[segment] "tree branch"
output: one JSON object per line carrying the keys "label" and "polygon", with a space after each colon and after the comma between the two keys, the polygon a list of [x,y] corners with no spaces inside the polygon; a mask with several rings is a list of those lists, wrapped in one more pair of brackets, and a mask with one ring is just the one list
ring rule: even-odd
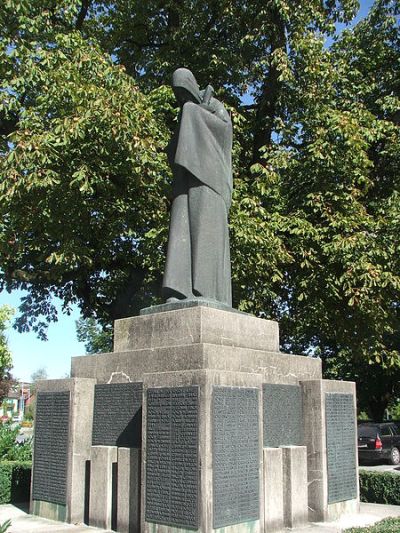
{"label": "tree branch", "polygon": [[90,6],[91,0],[82,0],[81,7],[77,17],[75,25],[75,29],[80,30],[82,27],[87,14]]}
{"label": "tree branch", "polygon": [[[274,121],[276,114],[276,109],[281,85],[279,81],[280,71],[275,65],[271,65],[263,86],[261,95],[257,103],[256,120],[256,125],[253,146],[253,163],[261,161],[260,148],[270,144],[272,135]],[[281,18],[277,9],[275,9],[273,15],[276,30],[271,39],[271,57],[275,50],[281,48],[286,50],[286,41],[284,21]]]}
{"label": "tree branch", "polygon": [[0,116],[0,136],[7,136],[16,130],[16,129],[18,122],[18,117],[15,116],[10,119],[2,118]]}

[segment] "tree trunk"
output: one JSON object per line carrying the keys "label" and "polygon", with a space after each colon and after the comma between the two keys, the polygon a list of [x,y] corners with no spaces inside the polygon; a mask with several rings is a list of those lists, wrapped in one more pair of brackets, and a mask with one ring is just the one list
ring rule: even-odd
{"label": "tree trunk", "polygon": [[278,9],[275,8],[271,17],[275,26],[275,30],[271,38],[270,67],[262,88],[260,97],[258,98],[256,110],[256,118],[255,131],[253,145],[253,153],[252,162],[255,163],[261,161],[261,156],[260,149],[271,144],[274,120],[277,112],[277,105],[281,88],[281,84],[279,80],[280,71],[276,66],[272,65],[272,54],[278,49],[286,49],[285,25],[279,13]]}

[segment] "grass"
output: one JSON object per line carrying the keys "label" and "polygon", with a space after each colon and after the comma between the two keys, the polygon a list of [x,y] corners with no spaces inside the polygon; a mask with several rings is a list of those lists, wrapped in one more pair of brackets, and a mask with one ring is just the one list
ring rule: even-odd
{"label": "grass", "polygon": [[345,533],[400,533],[400,518],[387,518],[371,526],[359,528],[354,528],[346,529]]}

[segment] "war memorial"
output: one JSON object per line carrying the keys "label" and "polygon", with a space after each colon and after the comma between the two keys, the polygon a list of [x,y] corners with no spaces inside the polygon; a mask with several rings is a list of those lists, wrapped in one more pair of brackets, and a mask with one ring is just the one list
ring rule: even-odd
{"label": "war memorial", "polygon": [[173,75],[173,89],[181,109],[178,126],[167,151],[174,178],[169,240],[163,284],[164,304],[142,309],[141,315],[115,321],[113,352],[72,358],[71,379],[41,381],[38,388],[31,502],[31,513],[65,522],[86,524],[123,533],[177,533],[190,532],[257,533],[279,531],[317,521],[330,521],[347,512],[356,512],[359,504],[356,435],[356,404],[355,383],[323,380],[320,359],[286,354],[279,352],[279,324],[232,309],[228,223],[232,189],[231,151],[232,129],[229,113],[214,96],[211,85],[201,92],[191,71],[179,68]]}

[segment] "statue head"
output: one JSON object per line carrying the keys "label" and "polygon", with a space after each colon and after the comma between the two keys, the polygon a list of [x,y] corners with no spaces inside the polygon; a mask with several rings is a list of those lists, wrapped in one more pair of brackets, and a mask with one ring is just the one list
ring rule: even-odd
{"label": "statue head", "polygon": [[182,106],[185,102],[191,101],[195,103],[201,103],[202,100],[200,90],[196,80],[194,76],[190,70],[185,68],[179,68],[174,71],[172,79],[172,87],[177,100],[178,104]]}

